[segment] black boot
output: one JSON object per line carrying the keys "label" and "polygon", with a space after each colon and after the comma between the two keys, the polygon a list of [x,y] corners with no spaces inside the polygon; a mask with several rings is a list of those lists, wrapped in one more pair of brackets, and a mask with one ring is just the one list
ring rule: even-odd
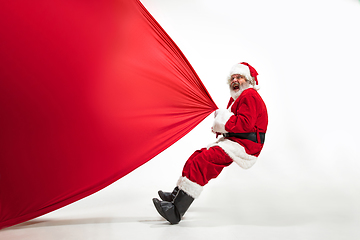
{"label": "black boot", "polygon": [[172,224],[176,224],[180,222],[183,216],[193,202],[194,198],[185,193],[183,190],[180,190],[172,202],[165,201],[161,201],[155,198],[154,197],[153,202],[159,214]]}
{"label": "black boot", "polygon": [[164,192],[160,190],[159,192],[158,190],[158,194],[162,200],[170,202],[172,202],[176,195],[179,190],[178,186],[177,188],[176,186],[173,191],[174,192]]}

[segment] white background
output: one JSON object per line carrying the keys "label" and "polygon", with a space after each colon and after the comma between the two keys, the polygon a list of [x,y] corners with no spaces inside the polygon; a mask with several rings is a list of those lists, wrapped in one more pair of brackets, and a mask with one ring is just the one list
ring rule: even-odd
{"label": "white background", "polygon": [[218,107],[226,107],[230,94],[225,79],[232,65],[242,61],[250,63],[259,73],[260,93],[268,106],[269,124],[265,146],[256,164],[250,170],[244,170],[234,164],[224,170],[217,179],[211,181],[191,207],[182,222],[175,226],[168,225],[156,212],[151,201],[158,189],[171,190],[175,185],[186,159],[196,150],[214,141],[215,137],[210,131],[213,115],[209,116],[185,137],[147,163],[102,191],[61,209],[24,224],[0,231],[0,239],[199,239],[358,239],[360,218],[360,193],[359,122],[360,40],[360,2],[356,0],[251,0],[141,0],[144,5],[177,44],[200,77]]}
{"label": "white background", "polygon": [[[359,99],[358,88],[360,84],[360,2],[353,0],[315,0],[293,1],[278,0],[272,1],[261,0],[251,1],[205,1],[166,1],[142,0],[144,4],[178,45],[195,69],[218,106],[225,107],[228,100],[228,89],[225,80],[231,66],[241,61],[246,61],[256,68],[259,73],[260,93],[267,104],[269,115],[269,126],[266,144],[255,173],[261,171],[262,177],[272,177],[279,174],[283,177],[297,178],[302,181],[315,181],[336,183],[343,182],[359,182],[360,159],[358,155],[359,131],[357,124],[360,119],[358,107]],[[200,128],[208,130],[206,123],[202,123]],[[201,143],[209,140],[206,135]]]}

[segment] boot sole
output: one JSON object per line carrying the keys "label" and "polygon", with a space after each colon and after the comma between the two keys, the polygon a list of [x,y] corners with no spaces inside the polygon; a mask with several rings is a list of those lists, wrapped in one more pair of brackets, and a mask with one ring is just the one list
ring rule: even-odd
{"label": "boot sole", "polygon": [[179,216],[176,216],[175,209],[171,210],[174,211],[169,215],[163,211],[161,204],[162,202],[159,200],[155,198],[153,198],[153,202],[155,206],[156,209],[160,215],[170,223],[173,224],[178,224],[180,221],[181,220]]}

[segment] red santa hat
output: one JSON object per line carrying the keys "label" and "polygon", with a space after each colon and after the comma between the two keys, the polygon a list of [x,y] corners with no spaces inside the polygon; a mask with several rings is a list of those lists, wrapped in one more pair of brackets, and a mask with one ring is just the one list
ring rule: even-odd
{"label": "red santa hat", "polygon": [[235,65],[231,68],[230,74],[228,77],[228,82],[229,84],[231,80],[231,76],[235,74],[239,74],[245,77],[252,85],[257,86],[258,84],[257,76],[258,74],[256,70],[249,64],[245,62],[242,62]]}

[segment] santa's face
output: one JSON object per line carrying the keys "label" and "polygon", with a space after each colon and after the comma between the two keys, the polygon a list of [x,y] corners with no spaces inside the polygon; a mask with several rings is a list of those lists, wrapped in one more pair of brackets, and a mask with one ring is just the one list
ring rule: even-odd
{"label": "santa's face", "polygon": [[234,74],[231,76],[230,83],[230,88],[234,93],[235,91],[235,93],[239,91],[246,82],[246,78],[243,76],[239,74]]}

